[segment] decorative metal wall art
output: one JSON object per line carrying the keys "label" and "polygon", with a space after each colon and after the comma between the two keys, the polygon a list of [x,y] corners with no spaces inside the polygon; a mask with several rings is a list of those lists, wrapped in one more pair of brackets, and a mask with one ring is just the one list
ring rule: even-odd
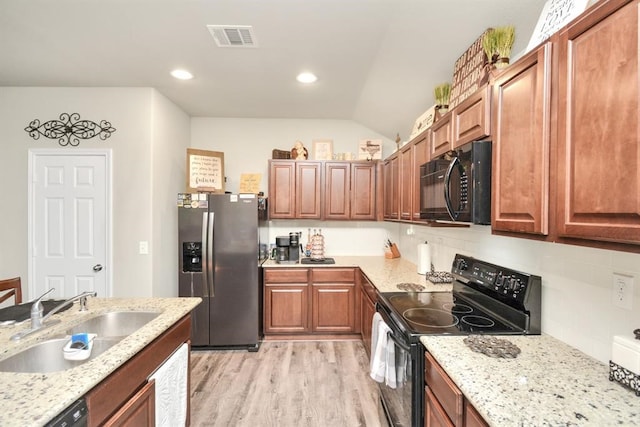
{"label": "decorative metal wall art", "polygon": [[116,129],[108,121],[102,120],[99,124],[89,120],[80,120],[80,115],[76,113],[71,114],[63,113],[59,116],[59,120],[52,120],[42,123],[37,119],[32,120],[25,129],[34,140],[38,140],[42,136],[51,139],[57,139],[60,146],[78,146],[81,140],[91,139],[97,136],[102,140],[107,140]]}

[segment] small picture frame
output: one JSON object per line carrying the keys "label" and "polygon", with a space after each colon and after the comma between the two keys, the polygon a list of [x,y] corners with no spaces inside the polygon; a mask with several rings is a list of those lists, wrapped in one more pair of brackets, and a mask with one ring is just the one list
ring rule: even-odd
{"label": "small picture frame", "polygon": [[365,139],[359,141],[358,158],[360,160],[378,160],[382,159],[382,139]]}
{"label": "small picture frame", "polygon": [[224,180],[224,153],[222,152],[204,150],[187,148],[187,157],[186,161],[187,177],[186,193],[206,192],[225,193]]}
{"label": "small picture frame", "polygon": [[409,139],[412,139],[427,128],[428,128],[434,123],[435,117],[435,105],[430,108],[424,113],[420,116],[416,120]]}
{"label": "small picture frame", "polygon": [[333,154],[333,140],[313,140],[313,152],[314,160],[332,160]]}

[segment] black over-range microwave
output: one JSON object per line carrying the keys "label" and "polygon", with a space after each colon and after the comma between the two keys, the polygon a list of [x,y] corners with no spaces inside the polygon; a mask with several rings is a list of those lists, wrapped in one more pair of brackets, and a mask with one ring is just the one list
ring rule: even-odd
{"label": "black over-range microwave", "polygon": [[420,211],[422,219],[438,221],[455,221],[479,224],[490,224],[491,218],[491,141],[474,141],[449,152],[422,165],[420,171]]}

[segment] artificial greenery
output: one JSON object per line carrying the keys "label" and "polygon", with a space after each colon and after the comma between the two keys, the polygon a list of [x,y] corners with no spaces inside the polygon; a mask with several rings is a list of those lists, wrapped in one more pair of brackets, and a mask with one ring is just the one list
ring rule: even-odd
{"label": "artificial greenery", "polygon": [[[508,61],[515,38],[515,26],[503,26],[489,29],[485,34],[482,40],[482,45],[490,64],[494,64],[497,66],[508,64]],[[507,59],[506,63],[503,62],[505,57]]]}
{"label": "artificial greenery", "polygon": [[451,87],[450,83],[446,82],[436,86],[434,89],[434,93],[436,105],[443,106],[448,106],[450,97]]}

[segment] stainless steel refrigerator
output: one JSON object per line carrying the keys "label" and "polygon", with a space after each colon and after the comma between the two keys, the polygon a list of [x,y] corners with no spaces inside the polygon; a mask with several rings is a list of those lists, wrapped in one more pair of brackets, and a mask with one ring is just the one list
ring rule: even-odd
{"label": "stainless steel refrigerator", "polygon": [[203,301],[195,310],[192,317],[192,347],[225,348],[245,347],[251,351],[258,351],[262,330],[262,307],[261,264],[267,258],[266,200],[251,194],[182,194],[178,195],[179,223],[179,296],[200,296]]}

